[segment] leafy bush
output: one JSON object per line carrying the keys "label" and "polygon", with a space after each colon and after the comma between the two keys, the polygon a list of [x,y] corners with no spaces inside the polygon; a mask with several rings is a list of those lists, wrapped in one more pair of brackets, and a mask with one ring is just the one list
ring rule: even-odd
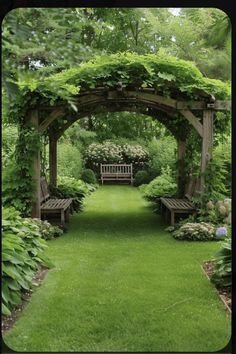
{"label": "leafy bush", "polygon": [[177,185],[171,175],[170,167],[165,169],[163,167],[161,175],[157,177],[142,189],[141,189],[145,198],[150,201],[156,201],[158,198],[163,197],[171,197],[176,194],[177,189]]}
{"label": "leafy bush", "polygon": [[91,184],[96,184],[97,182],[95,174],[93,171],[94,170],[88,169],[84,169],[82,173],[81,179],[85,182]]}
{"label": "leafy bush", "polygon": [[81,180],[79,180],[69,177],[59,177],[58,183],[58,187],[54,187],[50,186],[50,191],[53,196],[60,198],[73,198],[72,205],[73,210],[77,212],[81,210],[83,205],[83,200],[85,196],[96,189],[95,187],[88,184]]}
{"label": "leafy bush", "polygon": [[116,163],[133,163],[133,170],[136,171],[139,167],[143,168],[145,164],[148,160],[148,154],[146,150],[140,145],[136,144],[137,145],[129,144],[119,144],[108,141],[102,144],[94,143],[89,146],[86,152],[85,157],[86,166],[94,170],[99,173],[100,169],[100,164],[111,163],[109,164]]}
{"label": "leafy bush", "polygon": [[198,214],[195,219],[197,220],[195,221],[203,221],[208,222],[208,221],[217,225],[225,224],[230,225],[231,223],[231,200],[230,198],[226,198],[223,200],[219,200],[215,202],[211,200],[205,202],[205,196],[200,196],[200,198],[193,198],[193,200],[198,209]]}
{"label": "leafy bush", "polygon": [[138,171],[135,175],[133,185],[135,186],[139,186],[143,184],[147,184],[150,180],[150,179],[149,175],[147,171],[143,170],[144,171]]}
{"label": "leafy bush", "polygon": [[3,208],[3,215],[2,226],[3,230],[2,249],[2,306],[2,311],[4,315],[10,315],[13,306],[21,303],[22,291],[29,290],[32,286],[32,278],[34,274],[38,269],[40,265],[50,266],[52,265],[47,258],[43,254],[46,247],[46,242],[41,236],[39,227],[34,220],[27,218],[21,218],[19,213],[13,208]]}
{"label": "leafy bush", "polygon": [[209,200],[218,201],[216,200],[222,199],[226,196],[228,195],[229,197],[231,190],[230,192],[227,188],[227,184],[226,177],[228,173],[225,165],[224,164],[224,160],[220,154],[215,153],[212,158],[208,165],[206,173],[206,178],[205,182],[206,188],[205,198]]}
{"label": "leafy bush", "polygon": [[32,219],[32,223],[33,222],[38,226],[40,234],[43,239],[48,240],[53,239],[62,235],[63,233],[63,232],[58,226],[54,226],[49,223],[48,221],[38,219],[34,218],[36,219]]}
{"label": "leafy bush", "polygon": [[159,139],[153,138],[148,145],[148,151],[150,160],[148,165],[150,170],[155,176],[155,177],[161,174],[162,168],[163,168],[168,165],[172,170],[176,161],[176,140],[171,136],[164,136]]}
{"label": "leafy bush", "polygon": [[216,255],[214,259],[215,263],[214,271],[211,280],[217,287],[230,287],[232,284],[232,255],[231,238],[229,237],[226,242],[222,244],[222,248],[220,250]]}
{"label": "leafy bush", "polygon": [[172,234],[174,238],[179,240],[202,241],[214,240],[215,238],[215,229],[214,225],[210,223],[201,222],[199,223],[186,223],[172,233]]}
{"label": "leafy bush", "polygon": [[13,125],[3,125],[2,128],[2,164],[5,168],[7,166],[9,159],[12,155],[14,151],[17,139],[18,134],[17,129],[17,127]]}
{"label": "leafy bush", "polygon": [[58,145],[58,173],[60,176],[64,176],[76,178],[76,179],[80,178],[81,173],[82,169],[82,159],[80,151],[76,147],[72,145],[68,142],[64,142],[59,144]]}

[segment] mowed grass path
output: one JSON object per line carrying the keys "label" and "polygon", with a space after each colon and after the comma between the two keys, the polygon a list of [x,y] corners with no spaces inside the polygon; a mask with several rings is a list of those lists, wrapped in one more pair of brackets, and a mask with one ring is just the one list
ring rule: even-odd
{"label": "mowed grass path", "polygon": [[199,243],[175,241],[170,234],[164,231],[165,226],[160,217],[152,212],[138,190],[129,186],[103,186],[87,198],[85,211],[72,217],[68,233],[56,240],[48,242],[49,248],[47,253],[55,264],[55,268],[49,271],[42,285],[33,295],[31,301],[12,330],[7,333],[4,340],[7,345],[17,351],[39,351],[113,352],[190,351],[218,351],[228,343],[230,336],[230,318],[219,299],[213,287],[202,272],[200,266],[203,261],[209,259],[221,245],[214,242]]}

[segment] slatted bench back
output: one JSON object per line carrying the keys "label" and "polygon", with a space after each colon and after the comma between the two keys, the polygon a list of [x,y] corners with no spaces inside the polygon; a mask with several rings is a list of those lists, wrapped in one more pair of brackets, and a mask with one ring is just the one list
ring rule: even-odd
{"label": "slatted bench back", "polygon": [[40,181],[41,193],[41,203],[45,201],[50,198],[50,196],[47,182],[45,178],[46,177],[41,177]]}
{"label": "slatted bench back", "polygon": [[101,163],[100,168],[101,175],[108,174],[113,175],[111,174],[128,175],[132,175],[132,164],[102,164]]}

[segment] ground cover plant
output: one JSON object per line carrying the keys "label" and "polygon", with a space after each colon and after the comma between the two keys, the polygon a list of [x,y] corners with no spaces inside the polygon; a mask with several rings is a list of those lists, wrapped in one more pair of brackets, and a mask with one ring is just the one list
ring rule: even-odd
{"label": "ground cover plant", "polygon": [[178,228],[179,229],[174,230],[172,234],[175,239],[182,240],[200,241],[204,241],[215,240],[216,239],[215,235],[216,229],[214,225],[210,223],[202,222],[196,223],[192,223],[186,222]]}
{"label": "ground cover plant", "polygon": [[[126,352],[207,351],[216,351],[222,348],[228,343],[230,336],[230,318],[213,287],[201,270],[201,263],[215,254],[219,247],[218,242],[208,242],[196,243],[185,241],[179,242],[164,230],[166,226],[158,215],[152,213],[137,188],[129,186],[103,186],[89,196],[83,213],[73,215],[67,235],[48,244],[47,255],[53,262],[55,266],[47,275],[42,285],[33,295],[31,301],[25,310],[24,314],[4,337],[5,343],[11,348],[18,351],[59,351],[111,352],[122,351]],[[176,318],[181,319],[176,327]]]}
{"label": "ground cover plant", "polygon": [[3,216],[2,225],[3,229],[2,250],[2,282],[2,311],[4,315],[10,315],[12,309],[14,305],[19,305],[22,300],[22,291],[29,290],[32,286],[32,277],[42,264],[43,265],[49,267],[53,265],[44,254],[45,249],[47,246],[45,240],[42,238],[51,238],[51,234],[57,237],[60,231],[53,227],[49,227],[44,222],[26,218],[21,218],[20,213],[13,208],[3,208]]}
{"label": "ground cover plant", "polygon": [[221,249],[217,252],[213,259],[214,263],[214,267],[213,274],[211,277],[211,280],[217,287],[222,288],[227,288],[232,286],[232,246],[231,237],[228,237],[224,242],[222,245]]}

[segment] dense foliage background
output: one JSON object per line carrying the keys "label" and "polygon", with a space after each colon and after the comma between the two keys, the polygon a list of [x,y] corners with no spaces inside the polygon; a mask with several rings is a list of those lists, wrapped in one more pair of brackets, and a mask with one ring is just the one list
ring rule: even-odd
{"label": "dense foliage background", "polygon": [[[48,138],[37,136],[30,126],[23,134],[19,129],[24,117],[24,110],[20,111],[13,106],[18,104],[19,88],[16,82],[21,82],[21,87],[28,86],[28,92],[23,90],[24,108],[32,102],[33,92],[40,86],[44,95],[53,100],[56,96],[70,100],[70,93],[76,93],[78,84],[94,88],[94,79],[87,69],[89,60],[97,60],[97,69],[102,68],[107,84],[112,85],[121,78],[124,83],[128,82],[128,75],[122,70],[118,72],[117,67],[128,58],[135,62],[136,70],[132,74],[138,81],[142,79],[141,86],[145,87],[152,86],[156,76],[164,88],[167,82],[183,83],[182,90],[188,86],[183,79],[193,73],[191,80],[208,85],[208,79],[222,80],[226,85],[217,81],[216,86],[221,94],[231,79],[231,44],[230,39],[231,27],[229,18],[221,10],[214,8],[187,8],[183,9],[149,8],[18,8],[8,13],[3,22],[3,53],[2,80],[3,112],[2,147],[3,177],[3,201],[5,208],[4,230],[5,234],[4,245],[6,251],[3,258],[5,284],[4,289],[4,314],[9,314],[13,306],[21,302],[21,291],[29,289],[32,275],[45,260],[42,255],[45,243],[41,236],[49,240],[59,231],[20,216],[27,216],[31,202],[31,195],[28,191],[29,179],[22,178],[21,172],[25,176],[31,177],[32,172],[29,168],[29,163],[20,152],[23,148],[30,157],[37,147],[41,145],[42,174],[48,176]],[[75,211],[81,210],[83,197],[95,188],[81,181],[96,183],[96,177],[90,169],[98,173],[97,168],[100,162],[133,162],[135,166],[135,185],[147,184],[141,188],[147,200],[154,201],[162,196],[173,196],[176,192],[176,141],[172,134],[156,120],[138,113],[118,112],[90,115],[74,123],[60,138],[58,146],[58,164],[59,186],[51,192],[61,198],[74,197],[73,206]],[[212,222],[223,222],[215,203],[219,200],[231,195],[231,138],[229,129],[224,134],[220,134],[223,118],[221,113],[216,116],[215,122],[218,128],[214,143],[213,159],[207,174],[207,191],[200,202],[202,223],[210,218]],[[150,82],[149,78],[154,70],[149,61],[159,60],[158,55],[162,58],[176,58],[190,61],[196,64],[197,69],[191,63],[185,64],[176,75],[159,72]],[[199,168],[199,155],[193,153],[199,149],[199,141],[190,135],[187,148],[189,155],[186,168],[191,168],[193,175]],[[51,75],[51,89],[50,96],[41,82]],[[74,67],[78,69],[67,72],[62,85],[60,72]],[[205,207],[210,200],[214,203],[211,212]],[[71,83],[66,81],[71,74],[75,80]],[[99,69],[93,74],[99,82]],[[109,60],[113,60],[114,66],[106,69],[109,65]],[[230,210],[223,220],[231,218]],[[203,237],[209,237],[208,233],[203,233]],[[142,55],[150,55],[148,60]],[[82,72],[80,78],[75,75]],[[21,133],[21,140],[16,140]],[[19,161],[23,169],[19,169]],[[101,74],[101,81],[105,78]],[[16,251],[11,250],[14,245]]]}

